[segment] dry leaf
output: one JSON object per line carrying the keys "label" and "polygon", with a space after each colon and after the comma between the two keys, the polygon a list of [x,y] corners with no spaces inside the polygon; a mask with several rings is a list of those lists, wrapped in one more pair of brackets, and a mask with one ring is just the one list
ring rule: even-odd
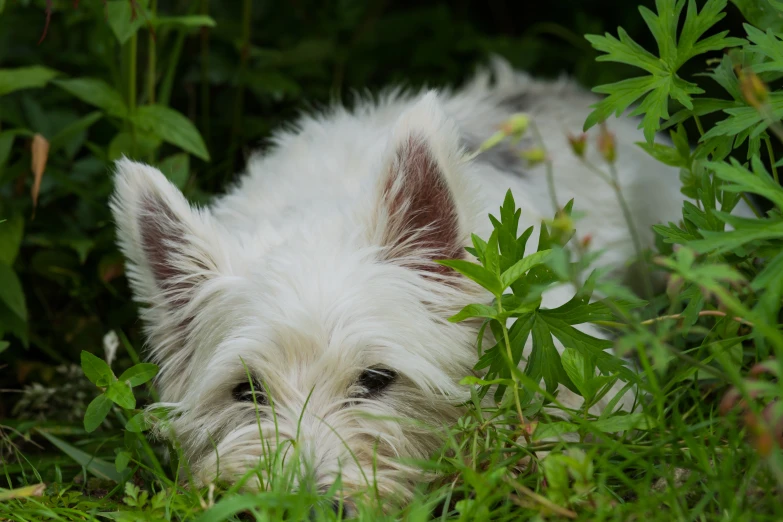
{"label": "dry leaf", "polygon": [[35,134],[32,141],[32,157],[31,168],[34,175],[34,181],[31,193],[33,202],[33,207],[36,208],[42,178],[47,163],[50,144],[41,134]]}
{"label": "dry leaf", "polygon": [[0,501],[22,498],[33,497],[39,497],[43,495],[46,485],[42,483],[27,486],[10,490],[0,491]]}

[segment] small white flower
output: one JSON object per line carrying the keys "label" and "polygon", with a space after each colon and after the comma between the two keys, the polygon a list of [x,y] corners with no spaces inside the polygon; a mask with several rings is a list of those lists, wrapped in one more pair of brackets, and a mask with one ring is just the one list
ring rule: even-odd
{"label": "small white flower", "polygon": [[112,330],[107,333],[103,338],[103,346],[105,354],[105,359],[107,364],[111,366],[116,354],[117,349],[119,345],[119,340],[116,332]]}

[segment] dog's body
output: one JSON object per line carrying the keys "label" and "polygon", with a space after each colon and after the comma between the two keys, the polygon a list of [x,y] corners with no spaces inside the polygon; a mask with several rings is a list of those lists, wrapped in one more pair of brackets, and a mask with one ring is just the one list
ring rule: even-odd
{"label": "dog's body", "polygon": [[[486,72],[456,93],[390,94],[377,103],[363,103],[353,113],[339,107],[321,116],[303,118],[294,129],[277,133],[273,150],[252,159],[241,182],[206,210],[195,211],[158,170],[125,160],[118,162],[117,188],[112,206],[136,299],[149,306],[143,312],[153,358],[162,365],[159,381],[163,402],[174,406],[173,430],[201,481],[236,480],[251,469],[268,470],[262,462],[282,444],[294,439],[315,485],[324,490],[340,476],[347,495],[375,485],[382,494],[411,492],[417,473],[399,462],[398,457],[426,457],[440,444],[434,428],[454,422],[469,391],[458,383],[476,364],[476,325],[451,324],[446,319],[468,303],[491,300],[474,285],[432,263],[432,259],[462,257],[471,232],[488,237],[488,212],[496,213],[507,189],[512,188],[525,228],[553,216],[543,166],[529,168],[506,143],[468,162],[462,154],[475,148],[515,112],[527,112],[537,124],[552,160],[560,205],[575,197],[575,208],[587,214],[578,224],[580,234],[591,234],[593,247],[609,249],[599,262],[620,270],[634,252],[628,230],[612,191],[579,163],[568,147],[567,133],[578,133],[595,97],[569,82],[535,82],[497,62],[494,84]],[[632,144],[642,139],[635,122],[617,120],[610,125],[617,138],[620,181],[645,245],[651,245],[653,223],[678,219],[682,200],[676,171],[654,161]],[[546,295],[545,308],[572,296],[567,288]],[[254,378],[258,418],[247,386],[249,373]],[[576,408],[580,398],[564,390],[561,400]],[[591,133],[590,159],[601,164]]]}

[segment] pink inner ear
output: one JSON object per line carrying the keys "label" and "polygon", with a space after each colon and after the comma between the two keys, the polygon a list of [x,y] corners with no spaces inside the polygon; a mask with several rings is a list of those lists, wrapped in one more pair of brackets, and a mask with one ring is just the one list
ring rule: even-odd
{"label": "pink inner ear", "polygon": [[[389,239],[396,253],[402,251],[408,255],[420,252],[429,259],[462,258],[462,247],[460,243],[459,224],[455,202],[442,172],[425,139],[418,136],[411,136],[397,150],[383,191],[390,219],[390,227],[393,231]],[[444,274],[452,270],[434,263],[416,268]]]}
{"label": "pink inner ear", "polygon": [[151,198],[145,198],[142,204],[142,211],[139,218],[139,226],[141,233],[141,243],[150,268],[157,283],[164,289],[169,289],[173,279],[181,275],[174,265],[170,255],[178,236],[182,235],[181,227],[177,226],[176,218],[168,207],[162,201]]}

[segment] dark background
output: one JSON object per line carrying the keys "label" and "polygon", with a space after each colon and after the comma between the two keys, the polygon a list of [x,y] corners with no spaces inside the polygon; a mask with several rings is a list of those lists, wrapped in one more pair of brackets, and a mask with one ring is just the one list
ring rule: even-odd
{"label": "dark background", "polygon": [[[213,158],[208,164],[191,156],[185,194],[194,201],[205,201],[241,171],[248,152],[262,143],[270,131],[303,109],[337,99],[349,102],[351,91],[376,90],[391,83],[438,86],[463,81],[491,53],[501,54],[517,67],[545,77],[569,74],[588,87],[636,75],[633,68],[594,61],[596,55],[582,35],[616,31],[619,25],[645,47],[655,52],[654,43],[638,12],[639,3],[654,8],[654,1],[608,0],[492,1],[259,1],[159,1],[157,13],[173,15],[206,13],[218,22],[211,30],[156,31],[156,82],[159,86],[173,72],[169,105],[195,121]],[[102,355],[102,337],[112,328],[124,332],[136,348],[140,348],[139,325],[122,270],[106,202],[111,190],[109,145],[119,129],[105,118],[74,138],[49,159],[33,219],[30,137],[18,136],[5,163],[0,162],[0,218],[24,217],[23,245],[12,267],[23,284],[28,318],[26,323],[13,318],[0,301],[0,338],[11,342],[0,356],[0,389],[17,390],[35,381],[57,391],[40,407],[13,408],[21,394],[8,390],[0,396],[0,416],[54,419],[75,407],[75,420],[84,401],[58,406],[68,376],[67,365],[78,362],[81,349]],[[43,64],[71,77],[98,77],[126,94],[135,87],[139,104],[144,104],[149,32],[145,26],[138,32],[138,78],[133,87],[127,76],[128,51],[119,46],[103,15],[101,1],[54,1],[46,37],[38,44],[46,22],[45,1],[8,0],[0,19],[0,69]],[[54,85],[0,96],[0,130],[22,129],[48,137],[94,109]],[[740,36],[741,17],[731,5],[724,26]],[[680,73],[685,79],[704,68],[704,63],[690,63]],[[158,160],[180,151],[164,144],[153,153]],[[130,363],[124,349],[120,349],[119,368]],[[178,38],[182,38],[181,55],[175,53]]]}

